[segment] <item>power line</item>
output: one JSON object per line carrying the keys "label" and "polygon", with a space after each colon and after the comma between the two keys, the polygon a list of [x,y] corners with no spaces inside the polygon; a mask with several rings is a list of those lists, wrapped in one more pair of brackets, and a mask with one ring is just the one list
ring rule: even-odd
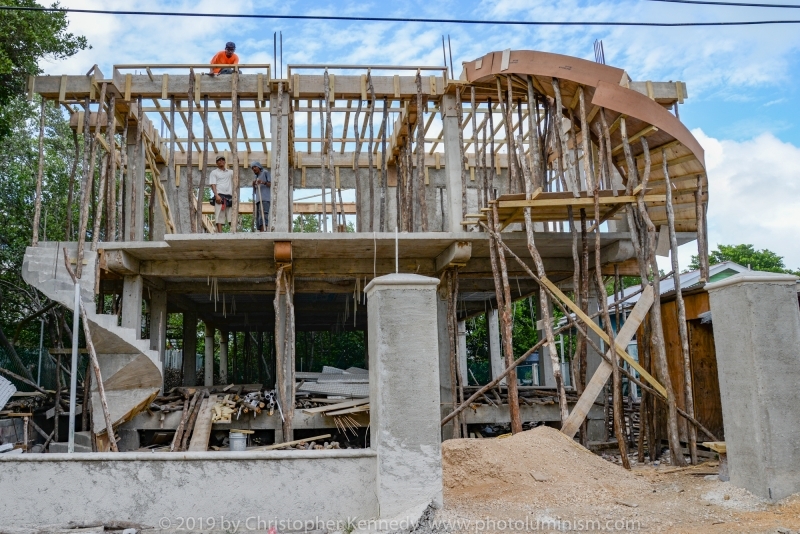
{"label": "power line", "polygon": [[410,22],[448,24],[491,25],[548,26],[589,26],[678,27],[739,26],[785,24],[800,24],[800,20],[770,20],[711,22],[639,22],[595,21],[530,21],[455,19],[345,16],[257,14],[204,13],[136,11],[33,7],[0,6],[0,11],[23,11],[69,13],[115,15],[194,17],[253,19],[298,20],[378,22]]}
{"label": "power line", "polygon": [[774,4],[750,3],[725,2],[721,1],[695,0],[645,0],[652,2],[680,3],[684,4],[707,5],[729,6],[744,7],[776,8],[781,8],[800,9],[800,5]]}

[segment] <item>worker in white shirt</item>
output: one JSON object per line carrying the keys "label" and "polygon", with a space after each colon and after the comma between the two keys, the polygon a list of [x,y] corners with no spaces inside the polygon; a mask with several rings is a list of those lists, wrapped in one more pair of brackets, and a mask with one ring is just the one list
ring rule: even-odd
{"label": "worker in white shirt", "polygon": [[216,160],[217,168],[212,171],[209,175],[209,184],[213,193],[211,202],[215,209],[215,221],[218,233],[222,233],[222,228],[224,224],[236,224],[231,218],[233,184],[232,186],[233,171],[226,168],[226,159],[222,156],[218,156]]}

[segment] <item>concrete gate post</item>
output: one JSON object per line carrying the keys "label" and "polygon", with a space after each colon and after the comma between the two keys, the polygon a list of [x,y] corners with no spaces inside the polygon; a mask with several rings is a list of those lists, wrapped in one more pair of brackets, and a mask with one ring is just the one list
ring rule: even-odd
{"label": "concrete gate post", "polygon": [[[496,378],[504,372],[506,368],[501,349],[499,323],[499,315],[497,309],[490,309],[486,314],[487,327],[490,362],[490,367],[492,379]],[[500,382],[501,385],[506,385],[506,380],[504,377]]]}
{"label": "concrete gate post", "polygon": [[797,408],[800,404],[800,315],[795,276],[783,274],[761,274],[743,273],[705,286],[709,293],[717,361],[730,480],[735,485],[742,487],[763,498],[775,501],[800,491],[800,413]]}
{"label": "concrete gate post", "polygon": [[369,364],[370,384],[371,448],[377,452],[377,488],[380,517],[417,520],[428,504],[442,505],[442,484],[437,316],[437,279],[413,274],[391,274],[376,278],[365,288],[368,298]]}

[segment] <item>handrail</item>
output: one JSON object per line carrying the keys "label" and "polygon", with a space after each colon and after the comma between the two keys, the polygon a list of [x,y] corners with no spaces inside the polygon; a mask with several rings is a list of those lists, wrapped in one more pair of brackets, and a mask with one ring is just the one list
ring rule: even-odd
{"label": "handrail", "polygon": [[292,69],[334,69],[357,70],[393,70],[397,71],[404,70],[409,70],[443,71],[446,77],[448,68],[444,66],[407,66],[385,65],[348,65],[334,64],[330,65],[326,64],[301,64],[297,65],[287,65],[287,77],[290,77]]}

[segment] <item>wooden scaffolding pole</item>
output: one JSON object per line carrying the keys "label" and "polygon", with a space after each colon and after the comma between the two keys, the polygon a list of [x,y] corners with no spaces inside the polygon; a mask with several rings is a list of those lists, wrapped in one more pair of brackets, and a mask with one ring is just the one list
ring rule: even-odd
{"label": "wooden scaffolding pole", "polygon": [[361,179],[359,162],[363,140],[359,131],[360,122],[359,120],[362,107],[364,101],[359,98],[354,117],[353,129],[355,140],[355,150],[353,158],[353,169],[355,177],[355,185],[356,189],[355,193],[356,211],[356,231],[361,233],[364,229],[362,217],[362,211],[363,197],[361,183]]}
{"label": "wooden scaffolding pole", "polygon": [[[238,89],[239,70],[235,67],[231,77],[232,82],[231,91],[232,125],[230,148],[231,148],[232,170],[233,175],[232,178],[232,200],[230,230],[232,234],[238,232],[238,223],[240,188],[239,161],[238,152],[238,132],[240,119]],[[276,152],[278,156],[275,161],[279,161],[279,156],[280,152]],[[276,176],[278,173],[278,165],[276,165]],[[278,182],[277,178],[273,181]],[[280,117],[278,123],[280,126]]]}
{"label": "wooden scaffolding pole", "polygon": [[374,230],[375,200],[375,181],[373,156],[374,150],[374,119],[376,99],[370,71],[367,71],[367,84],[370,98],[369,119],[368,175],[369,183],[368,222],[367,228],[370,232]]}
{"label": "wooden scaffolding pole", "polygon": [[[416,102],[417,106],[416,129],[417,138],[416,141],[416,176],[421,231],[428,232],[428,215],[424,166],[425,156],[424,123],[424,104],[422,90],[421,72],[418,70],[416,76]],[[459,132],[460,130],[460,120],[459,122]],[[409,148],[410,146],[410,137],[409,139]]]}
{"label": "wooden scaffolding pole", "polygon": [[35,201],[35,206],[33,226],[32,246],[37,246],[39,239],[39,226],[41,214],[42,198],[42,188],[44,168],[44,138],[46,101],[43,96],[41,99],[39,123],[38,144],[38,168],[36,184]]}
{"label": "wooden scaffolding pole", "polygon": [[76,277],[80,279],[82,272],[82,267],[89,211],[89,205],[93,183],[93,165],[90,164],[90,157],[93,161],[94,155],[94,145],[89,131],[90,127],[89,119],[90,113],[90,100],[87,96],[85,104],[84,121],[84,131],[83,176],[80,199],[81,204],[80,209],[78,244],[76,259]]}
{"label": "wooden scaffolding pole", "polygon": [[[691,417],[695,416],[694,409],[692,367],[691,362],[685,304],[682,294],[678,257],[678,247],[675,226],[675,217],[672,198],[672,186],[669,173],[666,150],[662,150],[662,165],[666,189],[666,206],[672,266],[678,316],[678,323],[684,374],[684,397],[686,411]],[[692,465],[697,463],[697,438],[695,426],[687,425],[690,457]]]}
{"label": "wooden scaffolding pole", "polygon": [[[197,215],[193,213],[196,209],[194,195],[193,172],[193,144],[194,138],[193,129],[194,103],[195,86],[196,82],[193,68],[190,68],[187,101],[188,114],[187,119],[187,149],[186,158],[187,206],[189,207],[190,233],[197,233],[200,227],[197,223]],[[207,156],[204,153],[202,157]],[[199,196],[202,197],[202,191]]]}

